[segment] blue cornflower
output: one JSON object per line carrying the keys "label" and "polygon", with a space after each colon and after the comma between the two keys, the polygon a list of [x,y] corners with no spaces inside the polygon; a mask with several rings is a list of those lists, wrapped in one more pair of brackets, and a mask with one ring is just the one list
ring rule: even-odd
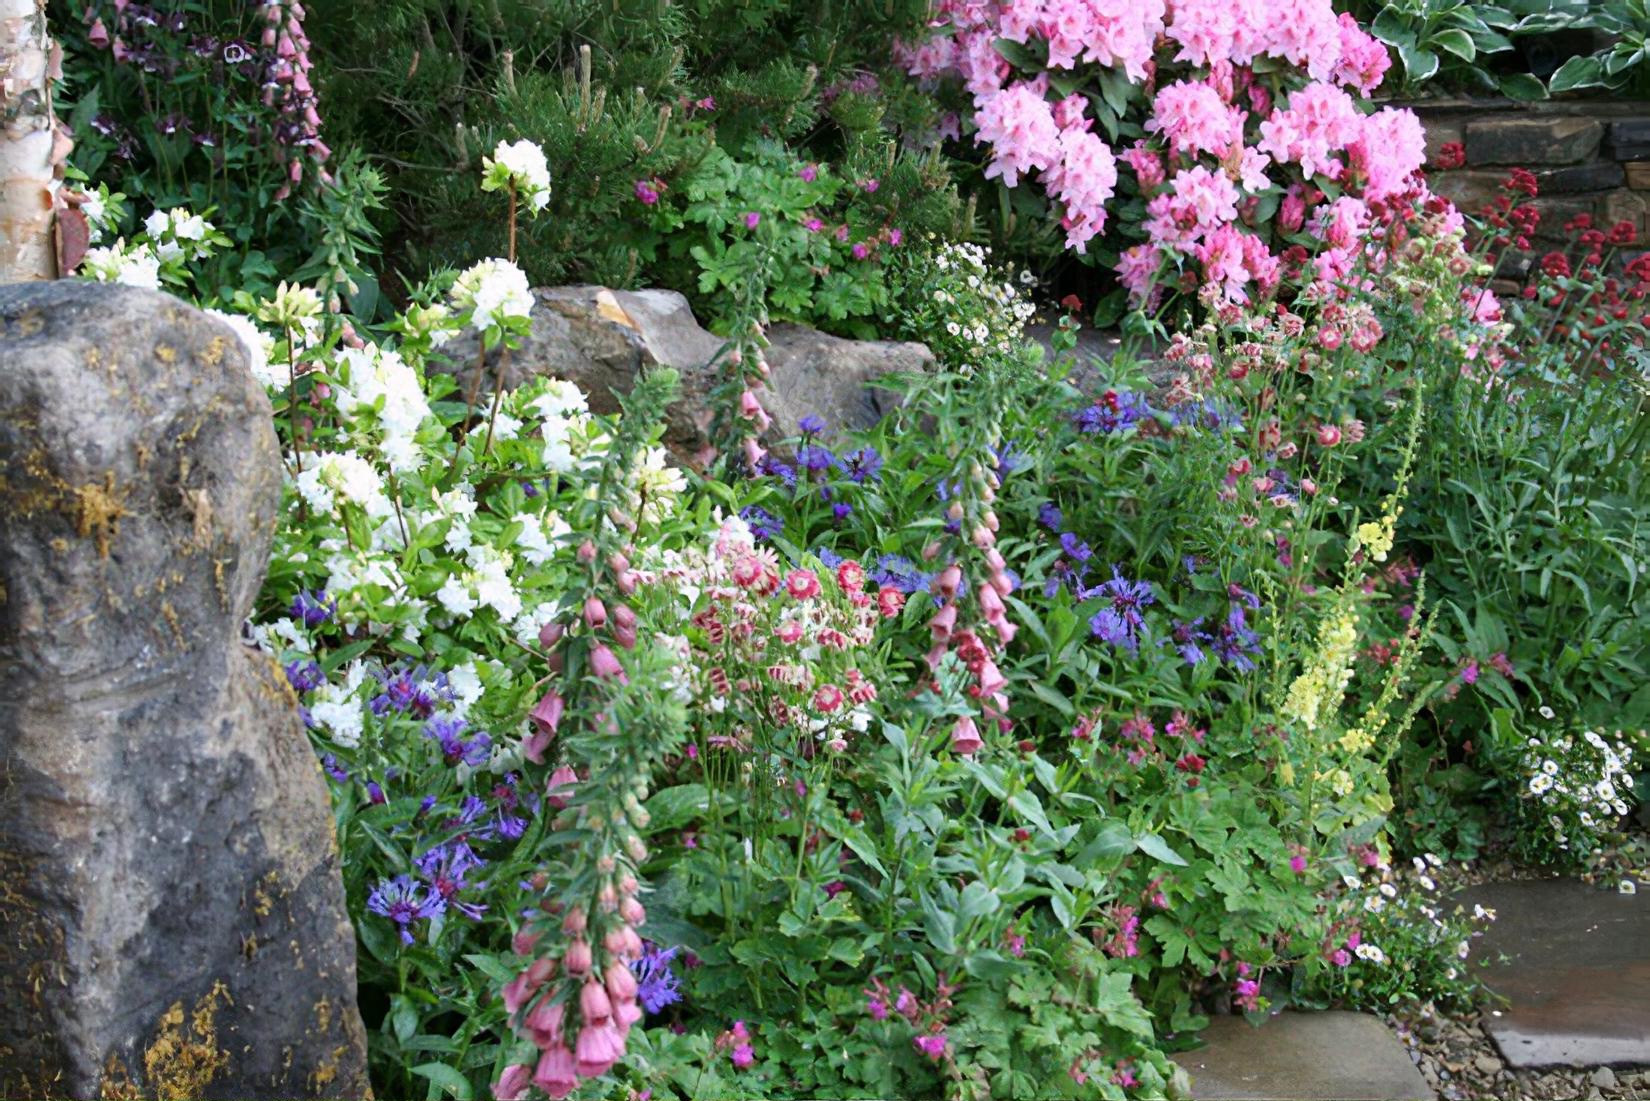
{"label": "blue cornflower", "polygon": [[816,547],[813,552],[825,568],[833,570],[846,560],[842,555],[827,547]]}
{"label": "blue cornflower", "polygon": [[1246,605],[1253,610],[1259,610],[1260,602],[1256,595],[1234,582],[1227,585],[1228,598],[1233,601],[1238,601]]}
{"label": "blue cornflower", "polygon": [[864,446],[841,457],[837,464],[842,473],[850,480],[858,484],[879,480],[883,459],[874,447]]}
{"label": "blue cornflower", "polygon": [[794,489],[796,484],[797,476],[795,468],[775,458],[771,454],[763,457],[756,465],[756,473],[759,475],[777,477],[789,489]]}
{"label": "blue cornflower", "polygon": [[823,433],[826,429],[826,423],[820,416],[813,414],[802,416],[799,422],[799,429],[805,435],[817,435]]}
{"label": "blue cornflower", "polygon": [[1011,441],[992,449],[997,461],[996,473],[1000,482],[1006,481],[1009,476],[1029,463],[1031,459]]}
{"label": "blue cornflower", "polygon": [[381,671],[377,674],[384,683],[384,690],[370,701],[370,707],[374,715],[381,717],[390,711],[409,712],[418,719],[427,719],[433,713],[438,702],[451,701],[454,697],[444,672],[430,675],[424,666],[392,673]]}
{"label": "blue cornflower", "polygon": [[473,920],[479,920],[486,909],[484,905],[460,901],[457,897],[459,892],[467,887],[466,877],[470,871],[483,866],[485,862],[462,840],[433,847],[414,863],[443,903]]}
{"label": "blue cornflower", "polygon": [[369,896],[367,905],[369,910],[389,919],[398,926],[401,939],[407,944],[414,944],[414,939],[410,926],[416,921],[429,920],[445,912],[445,902],[437,892],[426,890],[408,875],[401,875],[380,882]]}
{"label": "blue cornflower", "polygon": [[1197,403],[1184,403],[1173,408],[1169,413],[1171,424],[1176,427],[1200,428],[1216,432],[1234,431],[1242,427],[1242,412],[1231,405],[1210,398]]}
{"label": "blue cornflower", "polygon": [[1196,666],[1208,658],[1201,646],[1211,641],[1211,636],[1200,629],[1205,619],[1200,617],[1189,621],[1179,621],[1174,624],[1172,632],[1173,643],[1184,661],[1189,665]]}
{"label": "blue cornflower", "polygon": [[928,590],[932,577],[923,572],[908,560],[898,555],[886,554],[878,558],[876,569],[869,571],[870,578],[880,586],[889,586],[907,594]]}
{"label": "blue cornflower", "polygon": [[1248,626],[1243,603],[1233,602],[1223,623],[1217,628],[1214,640],[1214,650],[1221,660],[1239,671],[1250,671],[1256,667],[1253,657],[1260,653],[1259,634]]}
{"label": "blue cornflower", "polygon": [[468,824],[475,822],[482,815],[486,813],[487,807],[486,802],[472,794],[465,797],[460,807],[459,823]]}
{"label": "blue cornflower", "polygon": [[299,693],[306,693],[314,690],[324,684],[326,678],[318,663],[311,661],[294,660],[285,666],[286,677],[294,690]]}
{"label": "blue cornflower", "polygon": [[748,525],[754,538],[759,541],[768,541],[783,532],[783,522],[758,505],[749,505],[738,514]]}
{"label": "blue cornflower", "polygon": [[541,494],[535,482],[527,480],[520,483],[522,489],[526,497],[530,499],[536,498]]}
{"label": "blue cornflower", "polygon": [[844,502],[838,502],[832,505],[832,510],[833,518],[839,523],[845,520],[852,515],[853,510],[853,506]]}
{"label": "blue cornflower", "polygon": [[294,596],[289,609],[292,618],[299,620],[307,627],[314,628],[331,619],[337,609],[336,599],[327,600],[322,594],[311,591],[304,591]]}
{"label": "blue cornflower", "polygon": [[1063,552],[1079,563],[1088,561],[1092,556],[1092,550],[1087,543],[1079,539],[1072,533],[1067,532],[1062,534],[1059,541]]}
{"label": "blue cornflower", "polygon": [[387,798],[380,784],[375,780],[369,780],[366,784],[366,788],[369,799],[369,803],[373,805],[381,805],[387,802]]}
{"label": "blue cornflower", "polygon": [[648,1014],[656,1014],[666,1007],[681,1000],[677,977],[671,969],[670,964],[679,949],[674,947],[663,949],[652,947],[642,957],[631,962],[630,966],[637,980],[637,1001]]}
{"label": "blue cornflower", "polygon": [[425,736],[437,741],[448,764],[455,765],[462,762],[476,768],[486,764],[490,758],[492,745],[490,736],[482,731],[466,739],[467,722],[463,719],[438,717],[427,721],[424,730]]}
{"label": "blue cornflower", "polygon": [[339,765],[335,755],[327,752],[322,759],[323,768],[334,781],[341,783],[347,782],[350,778],[348,770]]}
{"label": "blue cornflower", "polygon": [[1090,618],[1091,634],[1115,646],[1121,646],[1133,653],[1138,650],[1140,632],[1144,625],[1143,609],[1156,601],[1149,582],[1128,580],[1124,577],[1118,567],[1113,565],[1113,579],[1078,594],[1084,600],[1098,595],[1104,597],[1109,603]]}
{"label": "blue cornflower", "polygon": [[1150,416],[1152,412],[1145,396],[1136,392],[1107,390],[1095,403],[1081,410],[1073,416],[1073,421],[1078,430],[1087,434],[1102,433],[1115,433],[1137,425],[1140,421]]}
{"label": "blue cornflower", "polygon": [[798,448],[796,458],[800,467],[812,473],[819,473],[829,469],[836,461],[831,451],[823,445],[808,441]]}
{"label": "blue cornflower", "polygon": [[1063,523],[1063,514],[1061,509],[1051,501],[1045,501],[1039,507],[1037,517],[1038,522],[1045,527],[1053,531],[1058,531]]}

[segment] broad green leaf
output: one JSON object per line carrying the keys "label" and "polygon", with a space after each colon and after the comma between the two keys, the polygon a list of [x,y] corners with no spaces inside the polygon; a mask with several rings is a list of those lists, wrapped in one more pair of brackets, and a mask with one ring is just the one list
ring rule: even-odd
{"label": "broad green leaf", "polygon": [[459,1101],[470,1101],[473,1095],[469,1080],[457,1070],[443,1063],[430,1062],[410,1067],[411,1072],[426,1078],[448,1095]]}
{"label": "broad green leaf", "polygon": [[1148,833],[1135,837],[1139,850],[1162,862],[1177,866],[1186,866],[1189,862],[1169,846],[1162,837],[1154,833]]}

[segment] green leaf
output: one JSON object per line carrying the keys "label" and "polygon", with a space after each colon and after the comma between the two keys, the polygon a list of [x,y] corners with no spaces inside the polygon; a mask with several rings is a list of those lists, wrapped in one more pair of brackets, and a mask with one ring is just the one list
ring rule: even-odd
{"label": "green leaf", "polygon": [[924,926],[929,941],[936,950],[945,955],[954,954],[957,947],[955,937],[955,916],[937,905],[929,894],[924,892],[921,899],[924,916]]}
{"label": "green leaf", "polygon": [[1176,852],[1155,832],[1136,836],[1135,841],[1141,851],[1162,862],[1177,866],[1187,866],[1188,861]]}
{"label": "green leaf", "polygon": [[645,808],[650,818],[649,829],[655,833],[678,829],[709,809],[709,793],[704,784],[690,783],[662,789],[646,801]]}
{"label": "green leaf", "polygon": [[459,1071],[445,1064],[432,1062],[417,1065],[410,1068],[411,1072],[426,1078],[458,1101],[471,1101],[473,1095],[470,1083]]}
{"label": "green leaf", "polygon": [[1431,45],[1448,52],[1468,62],[1474,61],[1477,55],[1477,48],[1472,38],[1466,31],[1458,29],[1445,29],[1437,32],[1431,37]]}
{"label": "green leaf", "polygon": [[1085,868],[1096,860],[1125,856],[1137,849],[1137,843],[1128,827],[1120,821],[1112,820],[1103,823],[1097,836],[1084,847],[1073,862],[1077,867]]}
{"label": "green leaf", "polygon": [[1596,57],[1579,56],[1568,59],[1551,77],[1548,84],[1549,91],[1556,94],[1578,88],[1598,86],[1602,83],[1602,66]]}
{"label": "green leaf", "polygon": [[1537,101],[1547,98],[1547,88],[1540,80],[1528,74],[1521,73],[1498,77],[1498,83],[1501,93],[1511,99],[1526,102]]}
{"label": "green leaf", "polygon": [[1423,47],[1404,45],[1400,45],[1397,50],[1405,69],[1407,79],[1415,83],[1421,83],[1435,75],[1439,67],[1439,59],[1436,53]]}

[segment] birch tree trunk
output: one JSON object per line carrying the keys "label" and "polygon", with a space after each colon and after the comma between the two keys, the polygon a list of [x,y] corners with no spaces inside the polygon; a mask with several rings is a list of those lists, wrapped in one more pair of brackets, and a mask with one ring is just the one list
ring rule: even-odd
{"label": "birch tree trunk", "polygon": [[0,284],[56,278],[56,252],[53,234],[53,209],[57,185],[55,166],[65,157],[51,104],[51,82],[57,60],[47,31],[46,0],[0,0]]}

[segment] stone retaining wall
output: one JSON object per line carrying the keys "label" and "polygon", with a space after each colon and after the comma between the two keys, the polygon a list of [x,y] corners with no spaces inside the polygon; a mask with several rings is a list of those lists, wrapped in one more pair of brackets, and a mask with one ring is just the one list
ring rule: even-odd
{"label": "stone retaining wall", "polygon": [[1411,105],[1426,125],[1430,166],[1444,144],[1461,143],[1467,163],[1459,169],[1428,169],[1433,188],[1469,213],[1477,213],[1497,195],[1511,167],[1526,167],[1534,173],[1540,189],[1541,224],[1532,242],[1534,255],[1565,247],[1572,237],[1562,227],[1579,213],[1589,213],[1603,229],[1625,220],[1636,225],[1641,249],[1650,245],[1650,103],[1623,101],[1563,101],[1528,104],[1502,100],[1447,100]]}

